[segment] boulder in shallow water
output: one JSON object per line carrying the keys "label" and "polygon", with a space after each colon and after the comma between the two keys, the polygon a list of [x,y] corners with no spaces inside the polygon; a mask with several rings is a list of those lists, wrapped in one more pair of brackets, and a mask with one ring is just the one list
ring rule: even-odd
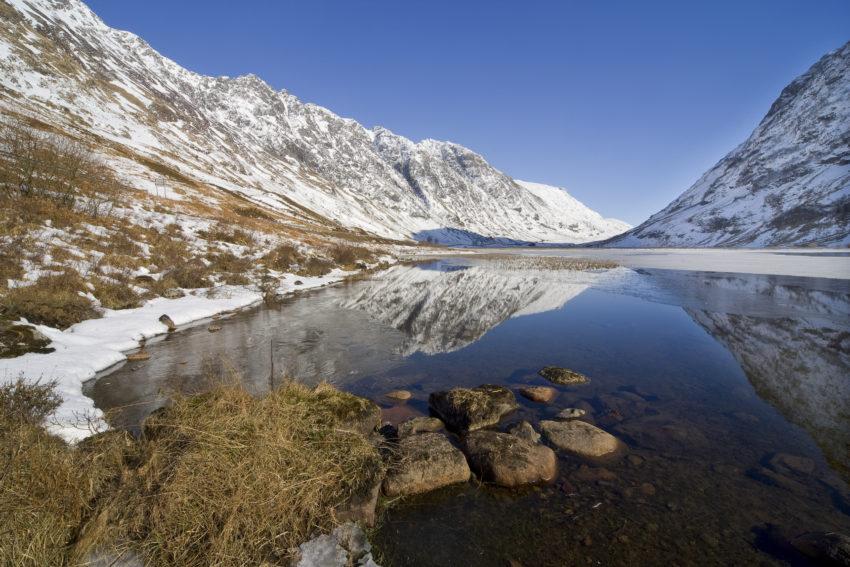
{"label": "boulder in shallow water", "polygon": [[544,421],[540,423],[541,430],[548,441],[561,450],[567,451],[585,457],[603,457],[616,452],[622,447],[622,443],[614,436],[586,422],[577,420],[569,421]]}
{"label": "boulder in shallow water", "polygon": [[522,422],[515,424],[508,429],[508,433],[512,435],[526,440],[532,443],[538,443],[541,436],[528,421],[522,421]]}
{"label": "boulder in shallow water", "polygon": [[422,433],[400,439],[394,457],[388,467],[388,472],[383,484],[384,493],[388,496],[397,496],[417,494],[429,491],[453,484],[468,481],[471,474],[466,459],[461,451],[454,447],[445,435],[438,433]]}
{"label": "boulder in shallow water", "polygon": [[558,393],[556,389],[546,386],[526,386],[520,388],[520,393],[526,398],[535,402],[542,403],[549,403],[557,397]]}
{"label": "boulder in shallow water", "polygon": [[433,392],[429,398],[429,405],[434,412],[439,415],[450,429],[461,432],[497,424],[504,415],[516,409],[518,405],[513,392],[501,386],[487,384],[473,388],[456,388],[446,391]]}
{"label": "boulder in shallow water", "polygon": [[554,479],[557,472],[557,459],[555,453],[550,448],[510,434],[487,430],[470,432],[464,439],[464,449],[472,469],[484,480],[503,486],[512,487]]}
{"label": "boulder in shallow water", "polygon": [[408,420],[400,424],[397,429],[397,434],[400,439],[411,435],[422,433],[428,433],[440,431],[444,428],[444,424],[440,419],[433,417],[420,416]]}
{"label": "boulder in shallow water", "polygon": [[546,366],[538,372],[539,375],[553,383],[561,385],[575,385],[588,383],[590,379],[582,374],[562,367]]}

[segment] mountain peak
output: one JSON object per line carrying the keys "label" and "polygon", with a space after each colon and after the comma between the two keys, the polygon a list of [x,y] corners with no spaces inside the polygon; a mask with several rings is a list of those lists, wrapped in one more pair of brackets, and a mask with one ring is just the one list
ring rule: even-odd
{"label": "mountain peak", "polygon": [[726,246],[845,245],[850,244],[850,47],[849,43],[826,55],[784,89],[749,138],[723,158],[677,199],[636,228],[610,240],[606,245],[628,247],[678,246],[683,247]]}

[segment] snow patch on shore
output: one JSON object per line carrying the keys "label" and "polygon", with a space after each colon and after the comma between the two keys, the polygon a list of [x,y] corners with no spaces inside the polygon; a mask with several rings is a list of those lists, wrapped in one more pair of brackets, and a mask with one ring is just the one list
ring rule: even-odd
{"label": "snow patch on shore", "polygon": [[[245,286],[220,286],[207,290],[195,290],[184,297],[175,299],[157,298],[148,301],[140,308],[120,310],[105,310],[103,318],[87,320],[74,325],[64,331],[41,325],[33,325],[52,341],[50,345],[56,351],[45,354],[29,353],[12,359],[0,359],[0,384],[11,382],[21,377],[28,380],[57,381],[57,392],[64,400],[48,425],[49,430],[70,442],[76,442],[106,427],[102,413],[83,392],[83,384],[102,371],[126,360],[125,352],[137,349],[141,341],[167,333],[167,327],[158,320],[161,315],[167,314],[177,326],[184,326],[199,322],[219,314],[252,306],[262,302],[262,295],[253,288]],[[319,287],[340,281],[348,273],[337,269],[322,277],[297,277],[287,274],[281,285],[282,293]],[[303,283],[295,287],[294,282],[297,278]]]}

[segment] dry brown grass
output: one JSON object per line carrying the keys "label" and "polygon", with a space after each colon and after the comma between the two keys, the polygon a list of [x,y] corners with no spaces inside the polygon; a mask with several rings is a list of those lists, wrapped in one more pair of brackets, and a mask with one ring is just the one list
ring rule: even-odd
{"label": "dry brown grass", "polygon": [[208,230],[198,230],[197,235],[211,242],[219,241],[251,247],[256,244],[254,236],[247,232],[238,228],[228,226],[221,222],[211,225]]}
{"label": "dry brown grass", "polygon": [[73,547],[79,529],[94,509],[98,496],[108,493],[119,477],[129,440],[122,435],[113,433],[93,440],[78,450],[72,450],[62,440],[47,433],[41,424],[60,404],[52,383],[34,384],[19,381],[0,387],[0,564],[22,566],[75,565],[80,563]]}
{"label": "dry brown grass", "polygon": [[280,244],[271,250],[266,254],[260,260],[267,268],[283,272],[289,271],[293,265],[303,263],[304,257],[294,245],[290,244]]}
{"label": "dry brown grass", "polygon": [[85,283],[78,273],[70,269],[60,274],[42,276],[31,285],[9,289],[0,300],[0,313],[5,318],[13,320],[23,317],[30,322],[63,329],[83,320],[101,317],[90,300],[78,293],[86,291]]}
{"label": "dry brown grass", "polygon": [[301,263],[297,272],[298,275],[310,277],[320,277],[325,275],[332,271],[335,267],[335,265],[332,261],[313,256]]}
{"label": "dry brown grass", "polygon": [[375,254],[367,248],[348,245],[346,244],[338,244],[330,248],[329,253],[330,258],[339,266],[345,269],[353,269],[359,266],[357,264],[371,263],[375,261]]}
{"label": "dry brown grass", "polygon": [[114,279],[101,278],[94,278],[92,282],[95,288],[93,293],[100,302],[103,307],[110,309],[125,309],[138,307],[140,304],[140,297],[132,288],[128,282]]}
{"label": "dry brown grass", "polygon": [[115,430],[99,434],[71,447],[45,431],[41,424],[60,403],[51,384],[28,384],[21,381],[0,387],[0,565],[80,565],[90,551],[97,549],[118,552],[132,548],[149,564],[190,566],[286,564],[299,544],[318,533],[331,530],[353,496],[360,496],[379,480],[384,470],[379,452],[363,432],[363,424],[374,426],[374,404],[323,384],[314,389],[288,381],[266,396],[258,399],[236,385],[218,385],[204,395],[174,398],[171,405],[148,418],[141,441]]}
{"label": "dry brown grass", "polygon": [[382,472],[381,455],[363,434],[345,428],[348,419],[363,412],[365,401],[323,385],[313,390],[289,381],[267,396],[257,399],[238,387],[220,386],[201,396],[176,398],[171,406],[147,419],[139,467],[126,477],[125,483],[86,533],[86,545],[124,545],[138,550],[150,564],[192,566],[282,564],[291,558],[294,548],[315,533],[335,526],[335,510],[343,507],[351,496],[363,492]]}

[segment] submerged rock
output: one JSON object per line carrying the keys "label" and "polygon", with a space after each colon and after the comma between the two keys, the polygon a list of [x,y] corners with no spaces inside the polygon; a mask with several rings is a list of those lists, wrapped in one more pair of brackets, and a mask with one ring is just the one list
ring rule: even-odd
{"label": "submerged rock", "polygon": [[141,361],[148,360],[151,356],[149,352],[145,350],[141,350],[139,351],[125,356],[128,361]]}
{"label": "submerged rock", "polygon": [[554,478],[557,472],[557,459],[555,453],[550,448],[510,434],[484,430],[470,433],[464,440],[464,448],[472,469],[484,480],[503,486],[510,487],[550,480]]}
{"label": "submerged rock", "polygon": [[411,392],[404,390],[394,390],[385,394],[385,397],[395,400],[404,401],[410,399],[412,396]]}
{"label": "submerged rock", "polygon": [[582,374],[562,367],[547,366],[539,371],[539,375],[556,384],[563,385],[575,385],[588,383],[590,379]]}
{"label": "submerged rock", "polygon": [[384,493],[388,496],[396,496],[418,494],[453,484],[468,481],[471,473],[465,457],[462,452],[452,445],[445,435],[438,433],[423,433],[406,437],[399,440],[396,457],[390,466],[383,484]]}
{"label": "submerged rock", "polygon": [[441,430],[445,427],[443,423],[439,418],[422,416],[410,419],[400,424],[397,429],[397,434],[400,439],[411,435],[422,433],[436,432]]}
{"label": "submerged rock", "polygon": [[545,386],[526,386],[520,388],[520,393],[527,399],[540,403],[550,403],[559,393],[553,388]]}
{"label": "submerged rock", "polygon": [[526,440],[532,443],[538,443],[541,436],[528,421],[523,421],[510,427],[508,433],[512,435]]}
{"label": "submerged rock", "polygon": [[585,416],[587,412],[583,409],[579,408],[565,408],[558,413],[555,417],[555,419],[562,420],[568,420],[577,419]]}
{"label": "submerged rock", "polygon": [[559,449],[587,457],[602,457],[613,453],[622,447],[621,442],[614,436],[584,421],[572,420],[570,421],[544,421],[540,423],[541,430],[548,441]]}
{"label": "submerged rock", "polygon": [[791,542],[792,546],[805,555],[825,565],[833,565],[845,567],[850,566],[850,536],[834,532],[810,532],[794,538]]}
{"label": "submerged rock", "polygon": [[429,397],[429,404],[432,410],[440,416],[449,428],[458,431],[475,430],[484,427],[497,424],[502,416],[512,411],[518,407],[514,394],[506,388],[500,386],[487,384],[470,389],[466,388],[456,388],[446,391],[432,393]]}

